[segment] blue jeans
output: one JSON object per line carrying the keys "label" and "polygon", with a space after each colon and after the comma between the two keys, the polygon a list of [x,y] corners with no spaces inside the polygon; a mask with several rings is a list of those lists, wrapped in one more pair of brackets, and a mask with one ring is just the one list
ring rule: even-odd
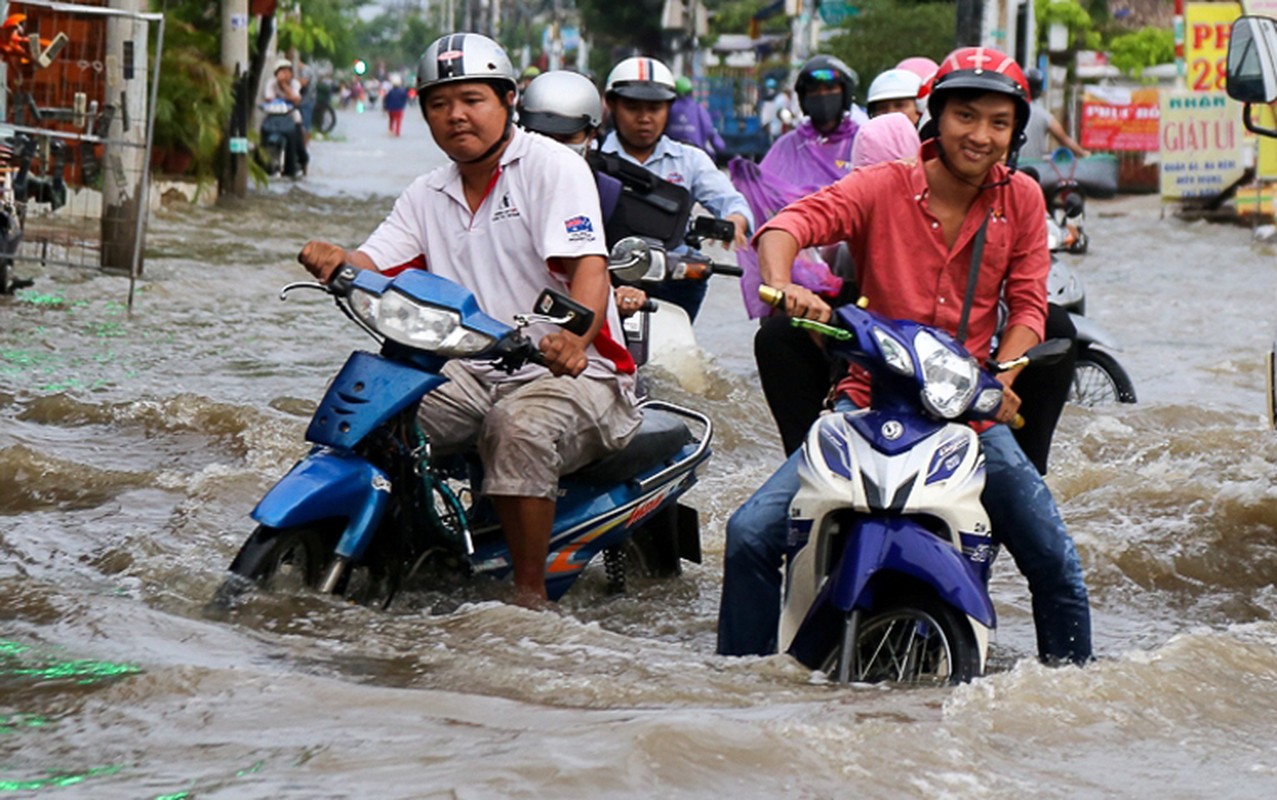
{"label": "blue jeans", "polygon": [[[1085,663],[1092,658],[1089,604],[1078,555],[1047,486],[1004,425],[996,425],[979,436],[986,459],[986,484],[981,499],[989,514],[995,540],[1007,549],[1030,585],[1039,656],[1043,661]],[[732,515],[727,527],[723,585],[718,626],[718,653],[725,655],[762,655],[776,652],[783,562],[787,552],[789,506],[799,487],[798,466],[803,452],[798,450]],[[842,400],[840,410],[851,408]]]}

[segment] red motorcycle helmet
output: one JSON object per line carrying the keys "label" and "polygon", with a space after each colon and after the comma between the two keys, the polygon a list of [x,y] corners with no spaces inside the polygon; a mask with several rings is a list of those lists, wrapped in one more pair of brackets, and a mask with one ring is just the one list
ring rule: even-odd
{"label": "red motorcycle helmet", "polygon": [[972,90],[1005,94],[1014,99],[1016,111],[1016,124],[1007,163],[1012,164],[1022,144],[1029,117],[1029,84],[1020,66],[1009,56],[992,48],[980,47],[964,47],[954,51],[945,58],[935,74],[919,93],[920,98],[925,97],[930,120],[924,127],[922,139],[931,138],[937,134],[937,122],[948,96],[956,90]]}

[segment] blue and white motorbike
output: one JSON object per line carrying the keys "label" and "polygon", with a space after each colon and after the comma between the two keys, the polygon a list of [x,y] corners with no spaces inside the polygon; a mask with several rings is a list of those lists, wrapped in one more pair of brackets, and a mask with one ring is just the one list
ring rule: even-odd
{"label": "blue and white motorbike", "polygon": [[[851,304],[837,309],[829,325],[796,319],[793,323],[822,333],[831,353],[867,368],[874,382],[870,408],[822,416],[812,428],[802,449],[799,490],[790,506],[790,545],[799,548],[787,564],[778,645],[806,666],[829,673],[840,682],[952,683],[969,680],[984,673],[990,634],[997,622],[986,584],[996,551],[982,497],[986,465],[977,434],[965,423],[995,418],[1004,392],[992,373],[1062,357],[1070,344],[1063,340],[1044,343],[1014,362],[990,363],[985,370],[947,332],[910,321],[890,320]],[[763,286],[763,300],[775,301]]]}
{"label": "blue and white motorbike", "polygon": [[[549,289],[537,301],[537,313],[517,316],[513,328],[481,312],[471,292],[430,272],[411,269],[393,278],[345,266],[329,286],[310,282],[289,284],[280,295],[305,287],[329,292],[346,315],[381,342],[380,353],[354,351],[329,386],[305,434],[314,447],[261,499],[251,515],[259,524],[241,548],[214,603],[224,607],[256,582],[272,589],[310,589],[384,607],[411,580],[478,575],[505,576],[511,569],[509,553],[489,504],[472,491],[481,469],[476,456],[436,457],[415,416],[422,397],[445,382],[440,369],[454,358],[488,359],[511,371],[542,357],[523,329],[530,324],[549,323],[580,333],[590,328],[592,311]],[[610,588],[622,591],[632,566],[656,577],[679,574],[682,559],[701,559],[696,510],[678,503],[710,455],[711,421],[701,413],[652,400],[644,404],[641,429],[624,449],[562,479],[546,572],[548,596],[558,600],[596,555],[604,552]]]}

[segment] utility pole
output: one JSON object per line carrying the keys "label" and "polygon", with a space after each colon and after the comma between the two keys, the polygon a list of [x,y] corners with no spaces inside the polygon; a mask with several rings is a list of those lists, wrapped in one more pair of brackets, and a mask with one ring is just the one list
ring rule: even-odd
{"label": "utility pole", "polygon": [[228,158],[220,183],[222,192],[241,197],[247,194],[249,169],[247,161],[248,145],[248,127],[254,87],[250,86],[248,34],[248,0],[221,0],[221,63],[234,78],[234,102],[228,128]]}
{"label": "utility pole", "polygon": [[[106,102],[117,106],[110,128],[103,133],[105,137],[101,229],[101,267],[118,269],[127,268],[134,279],[142,273],[142,229],[148,209],[142,206],[147,163],[149,71],[147,61],[149,29],[146,20],[124,16],[111,16],[106,22],[105,87]],[[140,14],[147,11],[146,0],[114,0],[112,5],[116,10]]]}
{"label": "utility pole", "polygon": [[976,46],[981,44],[983,10],[983,0],[956,0],[956,26],[955,47]]}

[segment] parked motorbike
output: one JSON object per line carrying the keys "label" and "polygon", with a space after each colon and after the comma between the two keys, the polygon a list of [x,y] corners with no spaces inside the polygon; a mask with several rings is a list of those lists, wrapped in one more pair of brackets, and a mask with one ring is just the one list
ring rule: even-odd
{"label": "parked motorbike", "polygon": [[[668,251],[663,244],[647,237],[631,236],[620,239],[612,249],[609,258],[609,269],[614,283],[648,289],[672,281],[705,281],[716,275],[741,277],[742,271],[736,265],[716,262],[698,251],[707,238],[730,243],[736,235],[732,223],[704,215],[695,219],[684,240],[692,250],[688,252]],[[683,309],[673,303],[650,298],[640,312],[624,318],[623,325],[627,346],[636,363],[641,366],[650,362],[666,367],[677,375],[684,371],[680,368],[687,359],[696,357],[697,347],[691,320]]]}
{"label": "parked motorbike", "polygon": [[289,140],[296,130],[298,124],[293,116],[294,108],[292,104],[282,99],[277,99],[262,104],[264,115],[260,128],[259,144],[255,152],[258,162],[269,176],[274,177],[285,173]]}
{"label": "parked motorbike", "polygon": [[1134,383],[1112,352],[1121,350],[1117,340],[1092,318],[1085,316],[1086,300],[1085,288],[1080,277],[1059,254],[1086,252],[1087,240],[1083,224],[1085,212],[1085,197],[1078,187],[1048,193],[1048,242],[1051,252],[1052,263],[1048,279],[1048,301],[1067,310],[1077,332],[1078,351],[1069,401],[1082,406],[1097,406],[1116,402],[1133,404],[1137,401]]}
{"label": "parked motorbike", "polygon": [[[1066,339],[1044,342],[1016,360],[980,366],[948,332],[908,320],[891,320],[851,304],[837,308],[829,324],[794,319],[794,324],[824,334],[830,351],[869,370],[875,383],[869,409],[821,416],[803,446],[799,489],[790,506],[790,544],[799,548],[786,567],[779,645],[807,667],[826,672],[839,682],[955,683],[981,675],[985,669],[989,636],[997,621],[986,587],[996,548],[981,500],[986,468],[978,436],[965,422],[995,419],[1004,390],[993,374],[1031,363],[1048,363],[1063,356],[1070,345]],[[780,293],[764,286],[759,295],[771,303]]]}
{"label": "parked motorbike", "polygon": [[[380,353],[354,351],[328,388],[305,434],[314,447],[259,501],[251,516],[259,523],[230,564],[231,575],[218,591],[216,606],[225,607],[254,583],[274,589],[303,587],[385,607],[410,580],[510,573],[511,560],[491,505],[473,490],[483,470],[474,454],[437,457],[415,418],[420,399],[446,381],[439,371],[454,358],[488,359],[510,372],[542,356],[523,331],[528,325],[549,322],[579,333],[589,329],[593,312],[550,289],[537,300],[536,312],[517,316],[513,328],[480,312],[470,291],[426,271],[409,270],[393,278],[345,267],[329,286],[305,281],[285,286],[281,298],[301,288],[328,292],[343,313],[381,343]],[[636,569],[653,576],[678,575],[682,560],[701,559],[697,511],[679,503],[710,455],[712,423],[705,415],[661,401],[643,403],[641,428],[625,448],[562,479],[546,570],[548,597],[559,599],[596,555],[603,552],[610,587],[619,592]]]}

